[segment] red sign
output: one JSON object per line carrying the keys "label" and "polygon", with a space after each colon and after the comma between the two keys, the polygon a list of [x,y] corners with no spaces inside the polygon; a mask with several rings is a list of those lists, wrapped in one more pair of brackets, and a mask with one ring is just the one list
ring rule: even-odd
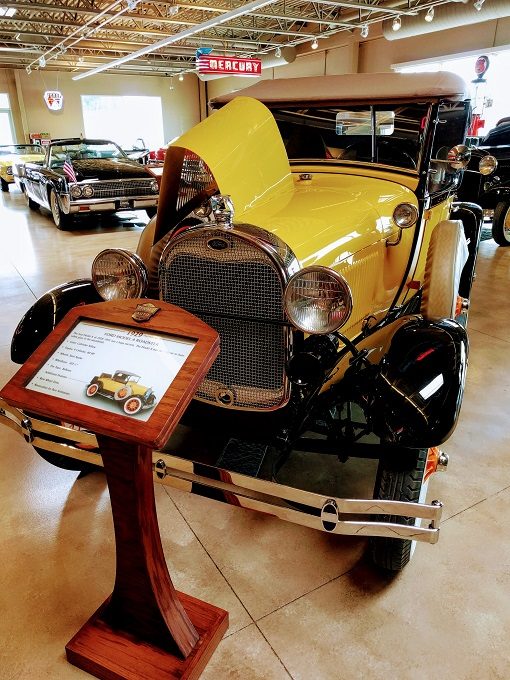
{"label": "red sign", "polygon": [[44,99],[49,109],[53,111],[58,111],[62,109],[63,103],[63,94],[59,91],[46,91],[44,94]]}
{"label": "red sign", "polygon": [[484,55],[477,58],[475,65],[475,74],[479,77],[483,76],[489,68],[489,58]]}
{"label": "red sign", "polygon": [[206,74],[236,75],[257,77],[261,75],[261,60],[256,58],[244,58],[219,56],[208,54],[206,55],[200,55],[197,59],[197,68],[199,73]]}

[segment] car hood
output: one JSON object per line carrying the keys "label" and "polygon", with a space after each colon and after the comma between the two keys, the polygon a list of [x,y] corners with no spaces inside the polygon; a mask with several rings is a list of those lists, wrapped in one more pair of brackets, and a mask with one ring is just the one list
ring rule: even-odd
{"label": "car hood", "polygon": [[20,155],[16,154],[18,155],[4,156],[0,157],[0,165],[6,166],[7,165],[13,165],[17,163],[33,162],[40,161],[44,161],[44,156],[37,154],[24,154]]}
{"label": "car hood", "polygon": [[[235,209],[234,221],[254,224],[276,234],[292,248],[302,265],[323,264],[334,265],[370,244],[387,237],[397,230],[391,218],[395,205],[405,201],[418,205],[414,192],[399,182],[399,174],[352,166],[330,166],[327,162],[295,172],[291,170],[283,142],[272,114],[262,103],[246,97],[238,97],[177,140],[172,146],[195,153],[207,164],[220,192],[231,195]],[[160,195],[163,199],[158,209],[156,240],[163,235],[164,227],[172,221],[166,218],[171,212],[169,196],[179,184],[171,154],[167,154]]]}
{"label": "car hood", "polygon": [[[126,160],[106,159],[87,159],[72,161],[74,171],[79,182],[89,180],[110,180],[134,178],[150,178],[149,173],[139,163]],[[64,176],[63,168],[59,168],[55,170],[60,175]]]}

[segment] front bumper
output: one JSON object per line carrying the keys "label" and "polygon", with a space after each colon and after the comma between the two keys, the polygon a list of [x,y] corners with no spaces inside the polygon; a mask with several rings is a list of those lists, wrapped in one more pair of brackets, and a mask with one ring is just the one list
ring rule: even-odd
{"label": "front bumper", "polygon": [[159,196],[136,196],[82,200],[70,200],[68,196],[61,196],[62,209],[65,213],[70,214],[93,212],[99,212],[143,209],[153,207],[157,207]]}
{"label": "front bumper", "polygon": [[[204,464],[200,464],[160,451],[153,451],[153,481],[207,497],[212,495],[222,501],[275,516],[281,519],[329,533],[358,536],[375,536],[405,539],[431,543],[438,542],[442,505],[439,501],[433,501],[430,505],[404,502],[367,499],[343,499],[319,494],[244,475]],[[29,417],[0,398],[0,422],[17,432],[34,447],[99,466],[103,465],[96,437],[93,433]],[[381,514],[402,517],[411,517],[423,520],[426,526],[419,526],[378,521],[370,516]]]}

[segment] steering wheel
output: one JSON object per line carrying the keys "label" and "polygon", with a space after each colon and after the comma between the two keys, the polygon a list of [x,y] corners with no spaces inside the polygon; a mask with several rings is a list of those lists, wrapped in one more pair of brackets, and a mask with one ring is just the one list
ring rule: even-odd
{"label": "steering wheel", "polygon": [[[380,140],[378,143],[378,156],[379,160],[383,160],[386,155],[386,160],[397,163],[402,163],[404,167],[408,167],[412,169],[416,169],[416,161],[409,153],[395,145],[395,141],[385,140]],[[386,150],[388,153],[384,154]]]}

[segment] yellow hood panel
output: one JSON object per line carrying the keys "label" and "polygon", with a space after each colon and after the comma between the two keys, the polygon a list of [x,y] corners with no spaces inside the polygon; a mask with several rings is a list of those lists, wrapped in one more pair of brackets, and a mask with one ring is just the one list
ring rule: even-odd
{"label": "yellow hood panel", "polygon": [[292,174],[280,133],[271,112],[260,102],[246,97],[238,97],[180,137],[173,146],[191,150],[206,162],[216,181],[220,192],[232,196],[235,211],[234,222],[254,224],[278,235],[294,252],[302,266],[318,264],[334,267],[354,253],[386,238],[398,230],[390,218],[396,205],[405,201],[417,205],[416,197],[410,189],[390,179],[390,173],[368,171],[369,177],[350,167],[346,173],[337,167],[329,170],[326,165],[317,171],[317,164],[311,171],[311,180],[302,180],[297,172]]}
{"label": "yellow hood panel", "polygon": [[269,200],[277,193],[292,191],[293,183],[289,164],[284,146],[274,118],[267,108],[256,100],[244,97],[238,97],[221,109],[184,134],[172,145],[193,151],[204,160],[210,169],[217,183],[221,193],[231,194],[236,211],[236,218],[251,206]]}

